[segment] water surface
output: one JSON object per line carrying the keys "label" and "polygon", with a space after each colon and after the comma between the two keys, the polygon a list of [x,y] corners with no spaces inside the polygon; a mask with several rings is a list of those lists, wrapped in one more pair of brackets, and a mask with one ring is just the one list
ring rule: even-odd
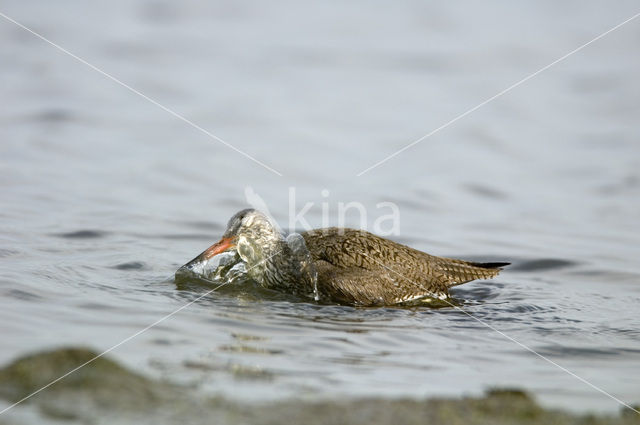
{"label": "water surface", "polygon": [[[276,175],[0,17],[0,218],[0,363],[28,352],[63,345],[84,345],[103,351],[211,289],[206,286],[175,287],[173,272],[219,238],[229,217],[244,206],[247,186],[263,198],[276,218],[287,225],[290,187],[295,187],[297,209],[313,201],[307,220],[315,227],[322,226],[322,202],[327,204],[334,225],[338,202],[358,201],[367,207],[369,227],[380,213],[376,203],[395,202],[402,218],[396,240],[434,254],[477,260],[507,260],[515,264],[495,280],[470,283],[452,291],[468,313],[626,402],[639,403],[640,302],[640,131],[640,57],[637,52],[640,21],[627,24],[503,96],[358,178],[356,174],[636,13],[636,3],[544,2],[528,5],[499,2],[458,5],[442,2],[297,4],[292,2],[213,4],[209,2],[113,1],[102,4],[4,1],[0,10],[280,172]],[[207,296],[111,352],[116,359],[144,373],[198,386],[203,391],[243,400],[353,396],[437,396],[479,394],[488,387],[523,386],[546,404],[579,410],[617,410],[620,405],[464,313],[451,308],[358,308],[320,305],[254,290],[226,287]],[[352,215],[346,224],[358,226],[358,216]]]}

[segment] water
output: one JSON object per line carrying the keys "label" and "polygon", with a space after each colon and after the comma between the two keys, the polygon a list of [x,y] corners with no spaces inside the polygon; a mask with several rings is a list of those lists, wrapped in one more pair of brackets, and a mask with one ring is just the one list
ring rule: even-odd
{"label": "water", "polygon": [[[477,260],[506,260],[515,263],[495,280],[463,285],[452,292],[465,311],[627,403],[639,403],[640,302],[640,145],[638,139],[640,57],[636,54],[640,21],[633,21],[358,178],[356,174],[638,12],[635,2],[601,3],[467,4],[404,2],[400,4],[299,4],[294,2],[214,4],[208,2],[114,1],[102,4],[3,1],[1,11],[283,174],[278,176],[0,17],[0,164],[2,168],[0,224],[0,364],[31,351],[65,345],[83,345],[105,350],[213,288],[201,284],[176,289],[173,272],[219,238],[230,215],[246,206],[245,188],[262,197],[277,220],[287,225],[291,187],[295,188],[296,208],[314,202],[306,218],[313,227],[321,227],[323,202],[335,224],[338,202],[359,201],[368,209],[367,226],[387,211],[375,206],[381,202],[396,202],[401,216],[399,241],[434,254]],[[357,308],[317,305],[243,287],[217,290],[111,352],[112,357],[151,376],[197,385],[202,391],[243,400],[375,395],[420,397],[476,394],[488,387],[513,386],[531,390],[544,404],[578,410],[618,410],[619,404],[463,313],[452,308]],[[358,227],[358,216],[353,213],[346,224]]]}

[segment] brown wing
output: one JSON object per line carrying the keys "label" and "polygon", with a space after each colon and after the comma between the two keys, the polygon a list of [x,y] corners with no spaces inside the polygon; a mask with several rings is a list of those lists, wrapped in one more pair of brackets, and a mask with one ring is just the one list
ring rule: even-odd
{"label": "brown wing", "polygon": [[323,260],[320,260],[314,263],[318,274],[318,290],[322,299],[353,305],[371,306],[376,305],[390,305],[426,297],[440,297],[442,294],[435,294],[419,285],[405,279],[389,270],[381,269],[371,270],[356,266],[348,267],[338,267]]}
{"label": "brown wing", "polygon": [[[446,296],[450,280],[434,261],[438,258],[361,230],[331,228],[302,233],[314,261],[318,262],[317,268],[325,272],[325,284],[342,293],[351,292],[379,304],[381,299],[388,304],[429,296],[439,297]],[[338,283],[331,284],[332,280]]]}
{"label": "brown wing", "polygon": [[449,287],[480,278],[490,278],[497,275],[505,263],[491,263],[484,264],[433,256],[398,243],[379,237],[368,232],[352,229],[328,228],[302,233],[305,242],[319,270],[319,281],[321,276],[320,269],[324,274],[324,285],[348,298],[348,293],[369,300],[383,300],[387,304],[428,296],[437,297],[447,296]]}

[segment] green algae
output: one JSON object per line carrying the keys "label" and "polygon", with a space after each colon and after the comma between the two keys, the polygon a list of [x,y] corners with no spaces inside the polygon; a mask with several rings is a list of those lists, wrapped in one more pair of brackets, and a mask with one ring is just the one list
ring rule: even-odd
{"label": "green algae", "polygon": [[[63,348],[22,357],[0,370],[0,398],[12,402],[17,402],[79,366],[85,365],[27,400],[24,405],[37,407],[43,422],[54,421],[94,424],[164,423],[205,424],[213,423],[259,425],[291,423],[304,423],[308,425],[356,424],[391,424],[504,425],[508,424],[583,425],[611,424],[616,425],[640,424],[640,416],[630,410],[618,416],[579,415],[541,408],[526,392],[516,389],[491,389],[484,396],[454,399],[436,398],[422,400],[373,398],[308,401],[294,399],[270,403],[245,404],[206,396],[193,389],[144,377],[105,357],[95,358],[98,354],[85,348]],[[0,424],[11,423],[9,417],[0,417]]]}

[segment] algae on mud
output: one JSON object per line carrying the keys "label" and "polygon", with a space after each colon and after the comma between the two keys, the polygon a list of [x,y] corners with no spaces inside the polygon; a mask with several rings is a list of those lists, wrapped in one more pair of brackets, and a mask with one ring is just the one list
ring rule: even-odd
{"label": "algae on mud", "polygon": [[[525,392],[517,390],[490,390],[482,397],[469,397],[457,399],[427,399],[423,400],[370,398],[365,399],[308,401],[294,399],[270,403],[245,404],[207,396],[194,389],[144,377],[127,369],[110,359],[101,357],[91,361],[98,353],[84,348],[62,348],[21,357],[0,370],[0,398],[15,403],[80,365],[87,364],[24,402],[37,407],[42,420],[71,420],[77,423],[98,424],[159,423],[208,424],[212,422],[230,424],[280,424],[284,423],[329,424],[478,424],[588,424],[592,425],[605,424],[623,425],[640,424],[640,415],[623,413],[619,416],[576,415],[542,408]],[[11,409],[0,420],[0,424],[29,423],[22,420],[17,423]],[[23,407],[19,405],[14,408],[16,412]]]}

